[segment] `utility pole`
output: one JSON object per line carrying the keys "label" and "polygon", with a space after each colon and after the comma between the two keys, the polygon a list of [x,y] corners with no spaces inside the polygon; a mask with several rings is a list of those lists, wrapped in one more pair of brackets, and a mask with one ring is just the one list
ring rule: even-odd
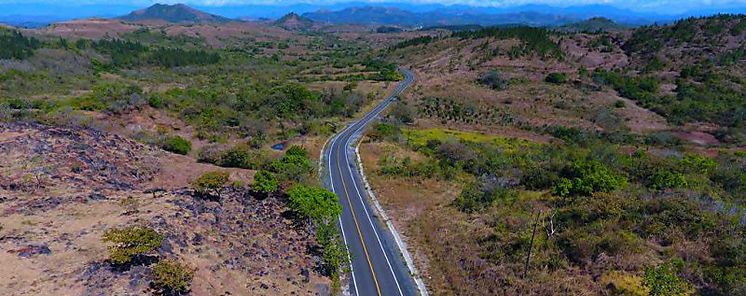
{"label": "utility pole", "polygon": [[541,212],[537,212],[533,227],[532,234],[529,247],[527,256],[524,268],[524,272],[522,278],[525,278],[528,272],[531,254],[535,236],[536,234],[536,230],[538,222]]}

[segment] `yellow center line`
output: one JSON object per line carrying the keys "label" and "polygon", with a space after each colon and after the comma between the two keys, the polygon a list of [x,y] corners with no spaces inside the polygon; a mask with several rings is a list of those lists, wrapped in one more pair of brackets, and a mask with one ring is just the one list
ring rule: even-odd
{"label": "yellow center line", "polygon": [[381,296],[381,291],[369,254],[357,219],[351,199],[350,199],[346,184],[342,175],[342,171],[339,162],[340,164],[339,150],[336,156],[337,160],[337,166],[340,176],[343,187],[350,209],[360,240],[370,269],[371,271],[378,295]]}

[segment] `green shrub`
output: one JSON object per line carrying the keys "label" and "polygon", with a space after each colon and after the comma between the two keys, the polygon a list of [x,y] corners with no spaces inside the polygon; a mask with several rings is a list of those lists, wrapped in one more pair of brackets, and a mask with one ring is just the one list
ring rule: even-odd
{"label": "green shrub", "polygon": [[292,145],[285,153],[286,156],[298,156],[307,158],[309,155],[306,149],[302,147],[297,145]]}
{"label": "green shrub", "polygon": [[323,223],[317,224],[316,235],[317,241],[322,248],[322,266],[326,273],[332,277],[338,276],[340,269],[347,261],[347,253],[335,222],[333,221],[327,221]]}
{"label": "green shrub", "polygon": [[268,157],[263,151],[251,149],[244,145],[237,145],[220,155],[217,164],[223,167],[228,167],[248,169],[259,169],[267,163]]}
{"label": "green shrub", "polygon": [[475,184],[472,184],[465,186],[461,193],[454,201],[454,205],[461,211],[469,213],[479,211],[488,207],[494,202],[498,200],[506,201],[510,203],[516,200],[518,195],[516,191],[508,188],[497,187],[495,188],[483,188],[485,187]]}
{"label": "green shrub", "polygon": [[137,226],[131,226],[123,228],[118,228],[106,230],[103,235],[103,241],[109,243],[114,244],[108,247],[110,260],[115,264],[127,264],[131,262],[135,256],[146,254],[153,251],[162,245],[163,237],[154,230],[149,228]]}
{"label": "green shrub", "polygon": [[183,155],[187,155],[191,150],[192,145],[191,142],[179,136],[173,136],[166,139],[162,145],[162,148],[167,151]]}
{"label": "green shrub", "polygon": [[676,274],[674,267],[670,264],[664,264],[659,266],[647,268],[644,275],[643,280],[644,285],[650,289],[649,296],[670,296],[687,295],[691,288],[687,282]]}
{"label": "green shrub", "polygon": [[545,81],[546,82],[554,84],[562,84],[566,82],[567,81],[567,77],[565,73],[550,73],[550,74],[546,76]]}
{"label": "green shrub", "polygon": [[297,185],[288,190],[289,206],[292,210],[304,217],[309,218],[315,221],[330,221],[335,219],[341,212],[341,207],[339,203],[338,198],[335,194],[323,188],[314,186]]}
{"label": "green shrub", "polygon": [[148,98],[148,102],[149,106],[150,106],[157,109],[163,107],[163,100],[161,96],[157,95],[152,95]]}
{"label": "green shrub", "polygon": [[214,195],[219,198],[224,186],[225,186],[229,179],[229,173],[220,171],[214,171],[212,172],[208,172],[202,175],[198,178],[192,182],[192,188],[198,193],[202,195]]}
{"label": "green shrub", "polygon": [[569,166],[565,171],[563,177],[554,187],[552,191],[554,195],[565,197],[570,196],[588,196],[595,192],[610,192],[626,185],[627,181],[624,177],[617,175],[601,163],[594,161],[576,161]]}
{"label": "green shrub", "polygon": [[369,138],[373,141],[392,140],[397,138],[401,135],[401,131],[398,126],[388,123],[376,123],[373,127],[367,134]]}
{"label": "green shrub", "polygon": [[194,270],[191,268],[172,259],[166,259],[155,264],[152,269],[154,279],[153,283],[156,289],[160,290],[161,293],[167,295],[180,295],[189,291],[189,288],[194,275]]}
{"label": "green shrub", "polygon": [[614,104],[614,107],[617,108],[624,108],[626,106],[625,102],[621,100],[617,100]]}
{"label": "green shrub", "polygon": [[311,160],[308,156],[308,152],[304,148],[297,146],[293,146],[288,149],[282,158],[272,161],[268,166],[269,170],[277,174],[278,178],[282,181],[288,181],[301,182],[313,172],[313,165]]}
{"label": "green shrub", "polygon": [[260,170],[255,174],[254,179],[253,189],[259,192],[266,193],[271,193],[277,191],[279,188],[279,183],[275,176],[271,172],[264,170]]}
{"label": "green shrub", "polygon": [[686,176],[680,173],[673,172],[666,170],[660,170],[649,177],[648,187],[655,190],[660,190],[676,188],[685,188],[688,184],[686,180]]}

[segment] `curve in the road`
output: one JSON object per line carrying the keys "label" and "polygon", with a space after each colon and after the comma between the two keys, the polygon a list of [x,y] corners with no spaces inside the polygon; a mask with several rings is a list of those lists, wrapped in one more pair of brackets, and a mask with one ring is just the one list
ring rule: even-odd
{"label": "curve in the road", "polygon": [[[327,157],[331,190],[338,195],[343,206],[343,212],[339,219],[340,226],[345,244],[351,256],[350,264],[352,277],[351,285],[357,295],[412,295],[416,294],[412,278],[403,266],[400,252],[391,241],[391,235],[388,229],[380,224],[378,220],[373,218],[368,210],[369,205],[363,197],[360,177],[352,169],[356,162],[348,156],[352,141],[358,139],[364,129],[382,113],[414,80],[412,73],[406,70],[402,70],[405,77],[404,81],[399,84],[390,96],[355,123],[347,127],[330,141]],[[348,239],[348,233],[356,233],[357,239]],[[356,198],[351,196],[349,186],[353,186]],[[360,215],[365,216],[362,220]]]}

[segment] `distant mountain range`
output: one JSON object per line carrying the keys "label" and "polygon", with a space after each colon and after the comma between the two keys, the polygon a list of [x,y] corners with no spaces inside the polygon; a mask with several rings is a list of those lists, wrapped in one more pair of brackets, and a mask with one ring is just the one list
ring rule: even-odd
{"label": "distant mountain range", "polygon": [[171,23],[217,23],[230,21],[230,19],[220,16],[208,13],[195,9],[183,4],[165,5],[167,4],[156,4],[147,8],[131,12],[131,13],[121,17],[119,19],[132,22],[141,21],[163,21]]}
{"label": "distant mountain range", "polygon": [[[387,2],[347,2],[330,4],[312,4],[306,3],[287,5],[280,4],[270,5],[257,4],[213,6],[195,6],[193,10],[199,9],[198,13],[181,13],[189,9],[184,8],[170,16],[165,17],[166,12],[153,11],[157,15],[175,22],[212,21],[224,21],[224,19],[278,19],[291,12],[310,19],[334,23],[353,23],[408,26],[431,26],[472,24],[489,25],[514,23],[542,26],[557,26],[588,19],[594,17],[604,17],[621,24],[635,25],[670,22],[674,20],[691,16],[700,16],[721,13],[746,13],[746,3],[728,6],[702,5],[698,9],[669,14],[651,10],[632,11],[609,5],[586,5],[563,7],[544,5],[524,5],[508,7],[478,7],[463,5],[453,5]],[[38,26],[54,22],[78,18],[97,17],[111,18],[124,15],[140,8],[129,4],[104,5],[100,4],[78,4],[0,3],[0,21],[11,25]],[[127,16],[131,19],[143,19],[148,14]],[[155,5],[167,10],[168,5]]]}
{"label": "distant mountain range", "polygon": [[479,11],[471,10],[467,11],[461,10],[453,10],[422,12],[414,12],[392,7],[385,7],[368,6],[349,8],[337,11],[322,10],[303,14],[304,17],[320,22],[339,24],[349,24],[396,25],[400,26],[419,27],[464,25],[471,24],[487,26],[492,25],[515,24],[522,24],[536,26],[555,26],[581,20],[573,17],[535,12],[520,12],[501,14],[489,14]]}

